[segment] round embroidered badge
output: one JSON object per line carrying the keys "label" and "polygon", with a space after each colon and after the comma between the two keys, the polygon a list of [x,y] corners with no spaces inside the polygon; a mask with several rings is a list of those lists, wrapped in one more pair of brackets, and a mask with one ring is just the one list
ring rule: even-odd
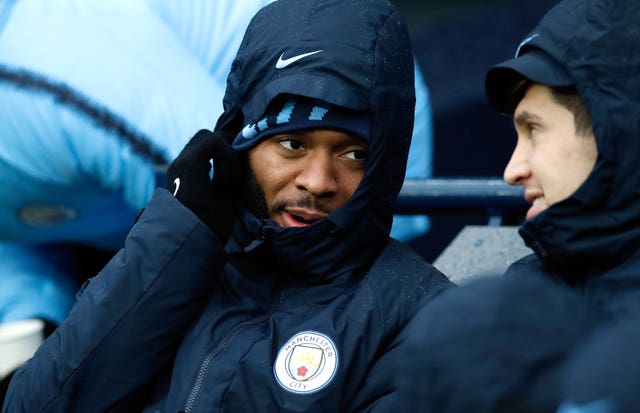
{"label": "round embroidered badge", "polygon": [[281,387],[288,391],[296,393],[311,393],[321,389],[331,382],[337,370],[338,364],[338,354],[334,342],[327,336],[314,331],[303,331],[290,338],[279,350],[273,369],[276,378]]}

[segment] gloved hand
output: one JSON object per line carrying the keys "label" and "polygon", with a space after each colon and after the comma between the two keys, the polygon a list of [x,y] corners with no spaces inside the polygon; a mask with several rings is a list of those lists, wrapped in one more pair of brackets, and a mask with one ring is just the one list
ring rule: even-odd
{"label": "gloved hand", "polygon": [[[243,184],[246,167],[243,163],[243,157],[241,153],[232,149],[230,143],[231,134],[223,131],[213,132],[203,129],[196,133],[186,145],[178,156],[169,166],[167,172],[167,187],[181,203],[188,208],[220,238],[225,242],[228,238],[235,222],[235,209],[238,201],[236,193]],[[214,163],[213,181],[210,179],[211,159]]]}

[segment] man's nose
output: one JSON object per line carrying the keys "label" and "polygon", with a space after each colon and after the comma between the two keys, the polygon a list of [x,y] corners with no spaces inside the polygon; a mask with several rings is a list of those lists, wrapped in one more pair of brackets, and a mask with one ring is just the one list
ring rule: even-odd
{"label": "man's nose", "polygon": [[300,173],[296,176],[295,183],[298,188],[306,191],[315,196],[331,196],[336,194],[338,190],[338,181],[337,172],[331,154],[318,152],[305,159],[301,168]]}
{"label": "man's nose", "polygon": [[525,145],[519,142],[518,142],[511,156],[509,161],[504,170],[503,174],[503,178],[505,182],[511,185],[522,185],[524,181],[531,176],[531,170],[529,164],[529,152]]}

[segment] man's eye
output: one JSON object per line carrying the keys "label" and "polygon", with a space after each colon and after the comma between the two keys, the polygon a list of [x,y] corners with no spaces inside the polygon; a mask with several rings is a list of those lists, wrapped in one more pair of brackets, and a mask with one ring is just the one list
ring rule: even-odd
{"label": "man's eye", "polygon": [[356,150],[345,153],[345,156],[350,159],[357,160],[366,160],[368,155],[368,152],[363,150]]}
{"label": "man's eye", "polygon": [[279,141],[279,144],[288,150],[299,150],[303,149],[303,144],[299,140],[293,139],[283,139]]}

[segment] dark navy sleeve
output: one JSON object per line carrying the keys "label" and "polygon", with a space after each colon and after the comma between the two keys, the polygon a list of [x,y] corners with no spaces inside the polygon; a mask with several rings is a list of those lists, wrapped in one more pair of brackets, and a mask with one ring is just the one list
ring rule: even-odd
{"label": "dark navy sleeve", "polygon": [[2,412],[82,412],[131,411],[132,406],[143,406],[144,390],[161,371],[169,367],[186,330],[199,313],[225,263],[223,245],[208,228],[166,190],[158,189],[138,221],[128,235],[124,246],[105,267],[83,290],[65,322],[46,340],[33,357],[14,375]]}

